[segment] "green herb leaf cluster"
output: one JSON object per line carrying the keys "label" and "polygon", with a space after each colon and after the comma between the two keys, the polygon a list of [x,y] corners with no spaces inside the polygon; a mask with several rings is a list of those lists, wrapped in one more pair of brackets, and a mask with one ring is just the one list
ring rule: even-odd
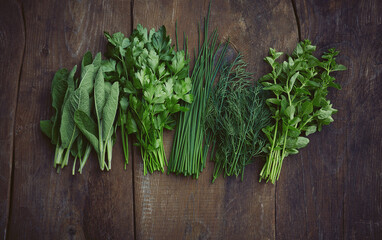
{"label": "green herb leaf cluster", "polygon": [[80,74],[79,78],[75,78],[77,67],[75,65],[71,72],[66,69],[61,69],[55,73],[52,83],[52,106],[54,110],[54,116],[49,120],[40,121],[40,126],[43,133],[47,135],[51,140],[52,144],[56,145],[56,150],[54,160],[54,167],[61,166],[61,168],[68,165],[70,153],[75,158],[72,173],[75,174],[76,161],[78,158],[80,162],[79,171],[81,173],[91,151],[91,146],[77,128],[74,115],[78,110],[90,116],[92,108],[92,100],[91,95],[93,91],[93,80],[101,65],[101,55],[99,52],[93,60],[90,52],[87,52],[84,56],[82,61]]}
{"label": "green herb leaf cluster", "polygon": [[[94,114],[92,119],[92,115],[79,109],[75,112],[74,119],[76,124],[80,130],[92,145],[98,156],[99,164],[101,170],[111,170],[112,151],[112,147],[114,144],[113,134],[115,137],[116,125],[114,124],[118,106],[119,90],[119,83],[115,82],[112,86],[109,82],[104,81],[103,71],[100,67],[94,80]],[[107,151],[108,160],[106,164],[105,157]],[[93,118],[97,120],[95,122]]]}
{"label": "green herb leaf cluster", "polygon": [[188,76],[189,68],[189,60],[186,56],[184,51],[175,51],[163,25],[157,32],[152,28],[149,32],[139,24],[128,39],[120,32],[112,34],[104,33],[108,41],[108,56],[112,58],[105,68],[106,74],[105,79],[112,82],[119,81],[121,92],[119,102],[120,108],[118,120],[121,129],[126,165],[128,161],[128,134],[135,133],[137,144],[140,148],[144,166],[144,174],[157,170],[164,171],[164,167],[167,163],[163,145],[163,132],[164,128],[171,130],[175,125],[173,114],[188,109],[180,104],[184,102],[191,103],[194,99],[190,93],[192,85],[191,80]]}
{"label": "green herb leaf cluster", "polygon": [[241,174],[243,179],[245,166],[251,163],[255,157],[260,155],[265,144],[265,139],[261,130],[270,124],[270,112],[265,103],[265,99],[261,85],[253,83],[253,75],[245,70],[247,65],[239,54],[236,59],[230,64],[226,64],[222,69],[219,80],[213,89],[209,102],[206,117],[206,126],[208,134],[212,139],[212,149],[211,160],[215,162],[213,177],[213,183],[222,172],[226,176],[237,176]]}
{"label": "green herb leaf cluster", "polygon": [[212,89],[213,84],[222,65],[227,48],[229,42],[222,44],[217,42],[217,30],[214,30],[210,37],[208,37],[208,27],[211,5],[209,7],[207,17],[204,21],[204,31],[203,42],[201,45],[200,31],[198,31],[198,53],[192,73],[191,77],[192,81],[192,93],[194,97],[194,102],[185,106],[191,110],[180,114],[176,130],[168,169],[168,173],[182,174],[185,176],[192,176],[196,179],[206,166],[206,161],[210,143],[209,139],[205,139],[205,133],[204,120],[207,109],[207,102]]}
{"label": "green herb leaf cluster", "polygon": [[265,61],[272,67],[272,71],[261,78],[259,82],[263,84],[264,89],[272,93],[272,96],[266,100],[267,105],[272,113],[273,122],[274,123],[262,129],[268,140],[268,144],[264,147],[264,151],[268,154],[265,164],[260,174],[260,178],[274,183],[279,177],[284,158],[291,154],[297,154],[298,150],[306,146],[309,142],[307,136],[317,131],[321,131],[323,125],[327,125],[333,122],[332,114],[338,111],[332,107],[331,101],[327,99],[328,89],[330,86],[340,90],[340,85],[334,82],[335,78],[330,75],[332,72],[346,70],[345,66],[336,63],[336,57],[339,52],[330,48],[328,52],[323,54],[321,61],[312,55],[316,49],[308,39],[299,43],[291,56],[281,63],[276,60],[284,53],[270,49],[270,56],[266,57]]}

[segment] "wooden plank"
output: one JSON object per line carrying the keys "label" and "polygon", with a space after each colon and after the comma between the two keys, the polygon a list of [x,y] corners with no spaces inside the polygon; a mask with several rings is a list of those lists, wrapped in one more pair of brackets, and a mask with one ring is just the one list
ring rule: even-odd
{"label": "wooden plank", "polygon": [[[151,239],[160,238],[185,239],[275,239],[275,209],[274,186],[270,184],[258,183],[260,169],[262,164],[258,163],[247,167],[243,183],[238,179],[230,178],[226,179],[220,178],[213,184],[211,184],[213,166],[210,162],[198,180],[178,176],[155,173],[151,175],[143,176],[143,166],[140,154],[136,149],[134,170],[136,227],[136,239]],[[218,27],[221,39],[230,38],[233,47],[242,52],[249,62],[250,70],[255,71],[257,78],[267,70],[266,65],[262,60],[267,54],[269,47],[292,50],[298,38],[297,29],[291,2],[282,1],[274,1],[267,3],[263,1],[213,1],[210,26],[213,28]],[[154,1],[134,1],[134,26],[140,23],[149,28],[157,27],[164,24],[174,40],[174,26],[177,19],[179,33],[185,32],[189,39],[190,50],[196,46],[197,36],[197,24],[207,13],[208,1],[190,1],[186,2],[158,0]],[[172,134],[167,132],[165,136],[165,149],[168,157],[172,144]]]}
{"label": "wooden plank", "polygon": [[281,176],[277,186],[277,238],[285,239],[380,239],[382,235],[382,201],[381,174],[382,164],[380,160],[382,128],[380,124],[382,119],[380,96],[382,92],[381,73],[382,51],[381,32],[381,15],[382,5],[380,1],[335,1],[329,2],[296,0],[296,7],[301,27],[302,39],[308,38],[318,46],[318,55],[332,46],[341,51],[338,61],[348,67],[348,71],[335,74],[337,80],[343,87],[341,91],[331,91],[330,98],[333,104],[339,111],[334,117],[335,121],[332,125],[324,127],[323,131],[312,136],[310,145],[298,155],[285,162]]}
{"label": "wooden plank", "polygon": [[130,163],[127,171],[123,170],[123,156],[119,139],[114,150],[113,169],[108,173],[104,173],[99,170],[97,157],[93,153],[81,175],[71,176],[72,162],[58,175],[53,167],[54,148],[46,137],[40,132],[39,121],[50,117],[52,113],[50,91],[53,74],[61,67],[72,68],[74,64],[79,64],[84,53],[89,49],[94,53],[105,49],[104,30],[113,32],[118,30],[129,32],[131,28],[131,1],[120,1],[94,2],[89,0],[79,1],[23,1],[22,5],[26,24],[26,48],[21,77],[16,118],[16,126],[13,195],[8,239],[134,239],[133,196],[132,183],[132,168]]}
{"label": "wooden plank", "polygon": [[12,1],[4,1],[0,10],[0,71],[0,76],[3,78],[0,82],[0,110],[1,114],[0,119],[0,124],[1,128],[0,135],[0,210],[0,236],[5,239],[8,220],[10,199],[11,176],[13,156],[15,111],[16,107],[18,86],[24,49],[24,31],[23,20],[20,5]]}

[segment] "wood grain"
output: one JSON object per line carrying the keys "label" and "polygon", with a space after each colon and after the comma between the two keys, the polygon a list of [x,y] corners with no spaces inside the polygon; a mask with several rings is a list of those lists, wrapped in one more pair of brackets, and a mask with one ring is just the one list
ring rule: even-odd
{"label": "wood grain", "polygon": [[381,13],[381,1],[334,1],[328,2],[308,0],[296,0],[296,8],[300,23],[302,39],[309,38],[318,48],[317,55],[333,46],[341,52],[337,60],[348,67],[347,71],[334,74],[343,89],[339,91],[332,90],[329,97],[339,112],[334,116],[335,122],[329,126],[325,127],[321,133],[312,135],[310,145],[297,156],[290,157],[285,161],[280,179],[277,185],[277,208],[276,212],[277,238],[282,239],[382,239],[382,204],[381,145],[382,128],[380,124],[382,119],[380,96],[382,92],[381,72],[382,68]]}
{"label": "wood grain", "polygon": [[9,230],[8,239],[134,239],[133,196],[132,183],[132,168],[130,164],[127,171],[123,170],[123,161],[121,144],[118,140],[114,152],[113,169],[108,173],[100,172],[95,154],[91,156],[81,175],[71,176],[72,162],[58,175],[53,167],[54,148],[39,129],[39,121],[50,117],[52,113],[50,92],[52,76],[60,67],[72,68],[74,64],[79,64],[84,53],[89,49],[94,53],[105,49],[104,31],[121,31],[129,32],[131,28],[131,1],[117,1],[94,2],[89,0],[79,1],[45,1],[23,1],[22,5],[26,26],[26,48],[21,77],[16,118],[13,196]]}
{"label": "wood grain", "polygon": [[[140,154],[136,149],[134,171],[136,226],[137,239],[160,239],[164,238],[179,239],[275,239],[275,200],[274,196],[275,188],[269,184],[258,183],[258,179],[261,162],[248,167],[243,182],[234,178],[219,178],[215,183],[211,184],[213,166],[210,162],[198,180],[178,176],[155,173],[151,175],[143,176],[143,166]],[[242,52],[250,64],[250,70],[255,71],[257,78],[267,70],[266,65],[262,60],[267,54],[269,47],[273,47],[291,50],[298,39],[297,27],[291,2],[282,1],[259,2],[247,1],[213,1],[210,25],[211,29],[217,27],[220,34],[220,39],[230,39],[232,48]],[[197,24],[207,13],[208,1],[134,1],[134,26],[139,23],[148,28],[157,27],[164,24],[174,40],[175,22],[177,19],[179,33],[185,32],[189,39],[190,50],[196,46],[197,36]],[[165,133],[165,149],[168,157],[172,144],[172,133]]]}
{"label": "wood grain", "polygon": [[[53,167],[54,148],[39,130],[39,121],[52,115],[50,90],[53,74],[60,68],[79,64],[83,54],[90,49],[93,53],[106,50],[102,31],[130,33],[132,25],[140,23],[149,28],[164,24],[174,40],[176,19],[179,33],[185,32],[189,39],[190,50],[197,45],[196,25],[206,15],[209,0],[184,1],[170,0],[100,1],[6,1],[1,1],[0,16],[0,92],[0,127],[0,238],[15,239],[265,239],[382,239],[382,233],[382,125],[382,80],[382,2],[377,0],[351,1],[342,0],[334,1],[304,0],[283,1],[213,0],[210,26],[219,30],[221,40],[231,39],[230,49],[242,52],[257,78],[269,70],[263,60],[270,47],[290,53],[298,42],[298,31],[292,1],[300,24],[301,39],[309,38],[318,48],[317,55],[333,46],[341,51],[338,61],[348,67],[347,71],[334,74],[344,89],[331,92],[329,97],[339,112],[334,116],[335,122],[310,138],[311,142],[299,155],[288,157],[276,186],[258,182],[258,175],[263,163],[259,161],[247,167],[243,182],[234,178],[219,179],[211,185],[213,164],[209,162],[198,180],[185,177],[155,173],[143,177],[143,166],[139,151],[135,149],[127,170],[123,170],[123,156],[119,137],[114,149],[113,167],[110,173],[100,172],[95,154],[91,156],[82,175],[71,176],[71,164],[58,175]],[[173,133],[165,132],[165,148],[168,157],[172,145]],[[11,190],[11,171],[13,182]]]}
{"label": "wood grain", "polygon": [[0,133],[0,211],[0,237],[5,239],[9,212],[11,181],[11,176],[13,156],[14,136],[14,123],[16,112],[17,94],[25,42],[24,41],[24,28],[22,14],[20,6],[13,1],[4,1],[0,10],[0,75],[2,79],[0,82],[0,124],[1,128]]}

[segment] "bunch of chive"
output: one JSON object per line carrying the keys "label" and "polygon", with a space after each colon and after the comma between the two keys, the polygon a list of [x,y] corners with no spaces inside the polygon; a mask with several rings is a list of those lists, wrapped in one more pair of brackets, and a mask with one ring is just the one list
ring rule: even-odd
{"label": "bunch of chive", "polygon": [[212,35],[208,38],[208,27],[210,12],[210,5],[207,16],[204,20],[204,39],[202,45],[201,44],[199,27],[198,30],[198,55],[191,75],[192,87],[192,93],[194,97],[193,103],[185,105],[190,110],[180,114],[177,126],[168,168],[168,173],[182,174],[185,176],[192,176],[196,179],[205,167],[209,145],[209,139],[204,140],[205,135],[204,120],[208,99],[215,79],[222,65],[225,54],[227,49],[228,43],[217,43],[217,30],[213,31]]}

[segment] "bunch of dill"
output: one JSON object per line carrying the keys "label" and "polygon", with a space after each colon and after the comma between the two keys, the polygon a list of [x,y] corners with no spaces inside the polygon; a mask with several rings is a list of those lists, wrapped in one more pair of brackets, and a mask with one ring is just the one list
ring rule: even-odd
{"label": "bunch of dill", "polygon": [[260,155],[265,144],[265,140],[261,129],[270,124],[270,113],[265,103],[264,93],[261,86],[253,81],[252,74],[246,71],[247,66],[240,53],[231,64],[225,64],[222,68],[219,80],[212,90],[205,119],[205,123],[207,134],[207,139],[211,140],[212,149],[211,160],[215,162],[213,177],[213,183],[222,172],[226,176],[237,176],[241,174],[243,179],[244,170],[245,166],[251,163],[255,157]]}

